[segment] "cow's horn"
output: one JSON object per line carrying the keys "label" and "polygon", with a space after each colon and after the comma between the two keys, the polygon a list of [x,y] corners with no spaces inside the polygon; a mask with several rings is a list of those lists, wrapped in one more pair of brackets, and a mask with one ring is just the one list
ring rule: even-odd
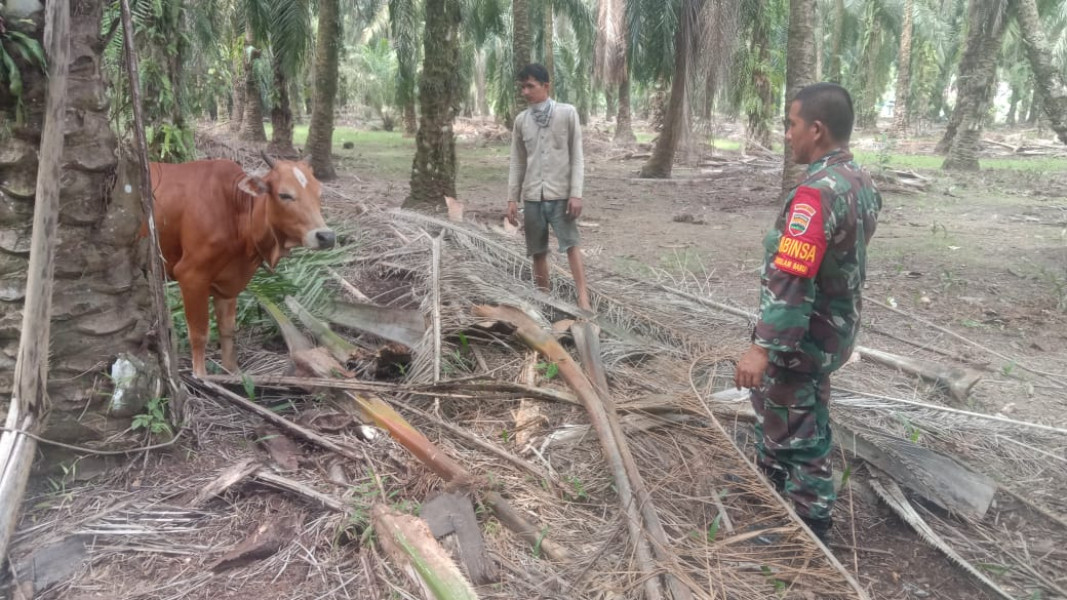
{"label": "cow's horn", "polygon": [[274,159],[270,158],[264,150],[261,150],[261,156],[264,161],[269,167],[273,169],[275,167],[275,163]]}

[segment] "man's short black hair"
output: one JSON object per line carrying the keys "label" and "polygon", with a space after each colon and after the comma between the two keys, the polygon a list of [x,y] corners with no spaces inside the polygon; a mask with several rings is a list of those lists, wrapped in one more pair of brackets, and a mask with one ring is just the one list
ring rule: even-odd
{"label": "man's short black hair", "polygon": [[828,128],[832,137],[838,142],[848,142],[852,132],[854,121],[854,113],[852,99],[847,90],[838,84],[826,82],[822,82],[803,87],[795,96],[794,101],[800,103],[799,114],[807,123],[821,122]]}
{"label": "man's short black hair", "polygon": [[538,63],[531,63],[523,67],[516,76],[516,81],[522,82],[531,77],[543,84],[549,83],[550,77],[546,67]]}

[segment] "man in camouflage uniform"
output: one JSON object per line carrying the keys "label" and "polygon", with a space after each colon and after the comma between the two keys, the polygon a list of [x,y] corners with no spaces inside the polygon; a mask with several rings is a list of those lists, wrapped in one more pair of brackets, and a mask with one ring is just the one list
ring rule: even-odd
{"label": "man in camouflage uniform", "polygon": [[835,84],[819,83],[801,89],[789,108],[787,136],[796,162],[809,165],[803,182],[787,196],[775,226],[764,239],[765,260],[762,268],[759,319],[753,331],[752,345],[739,362],[735,382],[738,387],[752,387],[751,400],[758,418],[756,428],[759,465],[779,490],[792,500],[798,514],[820,538],[825,540],[832,525],[831,513],[835,497],[830,456],[832,441],[829,423],[830,373],[841,367],[852,353],[860,323],[861,293],[866,273],[867,244],[874,232],[882,201],[868,174],[855,163],[848,148],[853,122],[852,100],[845,89]]}

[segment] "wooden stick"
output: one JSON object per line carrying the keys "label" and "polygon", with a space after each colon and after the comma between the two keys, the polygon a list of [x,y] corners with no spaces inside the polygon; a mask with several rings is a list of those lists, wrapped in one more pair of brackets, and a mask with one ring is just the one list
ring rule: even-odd
{"label": "wooden stick", "polygon": [[761,482],[771,498],[790,516],[796,526],[806,532],[813,543],[824,555],[830,564],[844,579],[857,595],[860,600],[870,600],[870,597],[829,549],[796,514],[791,502],[784,498],[775,491],[766,477],[738,446],[735,440],[717,418],[705,399],[698,391],[693,381],[691,364],[690,371],[690,384],[695,396],[704,408],[712,425],[742,460],[749,473]]}
{"label": "wooden stick", "polygon": [[190,508],[198,508],[211,499],[221,494],[261,468],[256,459],[247,458],[222,471],[216,479],[196,491],[184,505]]}
{"label": "wooden stick", "polygon": [[[642,477],[628,445],[618,417],[614,401],[608,393],[606,374],[600,351],[599,338],[600,329],[594,323],[580,322],[572,326],[571,330],[583,361],[583,365],[591,383],[596,382],[595,389],[599,397],[604,418],[612,432],[615,445],[624,467],[638,504],[645,528],[652,540],[652,549],[660,563],[669,564],[674,562],[674,555],[670,550],[671,546],[652,498],[645,485]],[[690,590],[668,570],[666,575],[668,586],[674,599],[681,600],[692,597]],[[730,518],[726,515],[727,523]]]}
{"label": "wooden stick", "polygon": [[339,499],[320,492],[301,483],[279,475],[268,469],[260,469],[252,475],[256,480],[305,497],[312,500],[325,507],[343,514],[351,514],[353,508]]}
{"label": "wooden stick", "polygon": [[[955,398],[963,400],[972,387],[982,377],[978,373],[968,370],[913,361],[874,349],[857,345],[856,350],[862,355],[887,365],[906,370],[915,374],[944,383]],[[657,288],[715,309],[752,321],[757,319],[757,315],[748,311],[721,303],[660,284],[655,284]],[[918,320],[972,344],[969,340],[920,319]],[[871,299],[874,303],[904,315],[909,315]]]}
{"label": "wooden stick", "polygon": [[369,304],[373,304],[372,300],[363,293],[351,283],[344,278],[332,268],[328,267],[327,270],[353,298],[360,302]]}
{"label": "wooden stick", "polygon": [[516,383],[493,380],[482,382],[456,382],[444,381],[437,384],[399,384],[382,382],[306,377],[277,376],[243,377],[228,375],[207,375],[202,380],[227,385],[244,385],[247,381],[260,388],[278,387],[325,388],[382,393],[388,392],[424,395],[434,395],[457,391],[505,393],[573,404],[580,404],[577,398],[566,392],[545,387],[535,387]]}
{"label": "wooden stick", "polygon": [[566,549],[547,537],[547,531],[542,531],[522,517],[500,494],[494,491],[483,494],[482,499],[493,511],[495,515],[505,526],[525,539],[532,547],[537,548],[551,559],[562,562],[569,559],[569,554]]}
{"label": "wooden stick", "polygon": [[1008,425],[1023,428],[1047,431],[1061,435],[1067,435],[1067,429],[1042,424],[1016,420],[1001,416],[961,410],[955,408],[910,400],[834,386],[833,389],[851,394],[899,403],[929,410],[958,414],[973,418],[998,422]]}
{"label": "wooden stick", "polygon": [[899,356],[870,348],[865,348],[860,352],[861,356],[890,367],[913,374],[945,387],[953,398],[960,402],[964,402],[974,386],[983,376],[979,373],[969,369],[946,366]]}
{"label": "wooden stick", "polygon": [[1021,369],[1043,376],[1056,383],[1061,385],[1065,384],[1064,380],[1061,375],[1042,371],[1029,367],[1021,363],[1017,360],[995,351],[948,329],[937,325],[927,320],[915,315],[913,315],[872,298],[867,301],[895,313],[915,320],[925,325],[948,335],[956,339],[1016,365]]}
{"label": "wooden stick", "polygon": [[135,38],[129,0],[121,0],[121,12],[124,36],[124,51],[133,117],[135,152],[140,172],[139,182],[142,211],[147,226],[150,243],[149,258],[149,288],[155,313],[155,330],[158,341],[160,367],[168,385],[171,397],[172,420],[182,427],[185,420],[184,409],[186,390],[182,388],[176,359],[176,347],[171,337],[173,329],[170,311],[167,302],[164,282],[166,274],[162,252],[159,243],[158,231],[154,218],[154,204],[142,105],[140,96],[138,60],[134,42]]}
{"label": "wooden stick", "polygon": [[474,313],[479,316],[509,323],[516,327],[516,336],[557,365],[561,376],[570,384],[588,412],[599,439],[614,480],[627,523],[639,567],[644,574],[645,592],[648,600],[660,600],[664,597],[659,578],[654,576],[655,570],[647,538],[644,534],[641,516],[630,480],[613,431],[608,422],[604,407],[592,384],[583,374],[568,353],[550,336],[520,310],[505,306],[474,306]]}
{"label": "wooden stick", "polygon": [[198,386],[214,392],[218,396],[241,408],[258,416],[272,424],[306,441],[356,461],[363,462],[365,458],[351,448],[340,445],[307,428],[297,424],[222,387],[212,382],[198,379],[188,379],[189,384]]}
{"label": "wooden stick", "polygon": [[[468,485],[474,478],[457,461],[434,445],[384,401],[376,396],[362,397],[350,391],[346,395],[355,402],[357,406],[417,458],[446,481],[454,485]],[[213,383],[201,380],[206,385],[220,392],[225,398],[306,439],[309,433],[316,437],[310,441],[329,444],[327,448],[349,457],[348,449],[337,445],[254,404]],[[295,327],[284,312],[276,308],[271,314],[283,329]],[[345,372],[343,368],[327,355],[323,359],[334,362],[332,366],[323,364],[324,371],[333,374]],[[491,506],[499,516],[502,511],[511,510],[506,501],[501,498]],[[566,558],[566,552],[557,553],[558,546],[552,545],[554,554],[548,553],[551,558],[561,560]],[[294,346],[290,344],[290,354],[295,358]],[[294,341],[299,345],[303,336]],[[502,518],[502,522],[509,523]]]}
{"label": "wooden stick", "polygon": [[56,236],[60,209],[59,202],[67,85],[70,58],[69,37],[70,10],[67,0],[53,0],[47,3],[44,38],[49,66],[44,123],[41,139],[34,208],[34,216],[20,340],[12,386],[13,393],[7,412],[6,426],[14,431],[4,431],[0,436],[0,560],[6,558],[9,543],[18,522],[17,517],[36,450],[36,440],[16,432],[39,432],[47,407],[46,393]]}
{"label": "wooden stick", "polygon": [[403,410],[413,412],[447,430],[451,433],[464,439],[481,449],[502,459],[509,462],[539,479],[552,483],[560,490],[564,490],[563,485],[553,473],[544,473],[533,464],[466,431],[462,428],[446,422],[427,412],[410,405],[404,405]]}
{"label": "wooden stick", "polygon": [[436,385],[440,380],[441,370],[441,354],[442,350],[441,329],[440,269],[441,253],[441,236],[431,238],[432,250],[431,281],[432,314],[433,334],[433,381]]}

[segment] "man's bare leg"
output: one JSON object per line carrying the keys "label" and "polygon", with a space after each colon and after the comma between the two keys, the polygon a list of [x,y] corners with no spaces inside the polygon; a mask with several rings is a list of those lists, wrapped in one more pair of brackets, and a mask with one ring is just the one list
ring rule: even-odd
{"label": "man's bare leg", "polygon": [[535,284],[542,290],[547,292],[551,291],[548,260],[547,252],[533,255],[533,273]]}
{"label": "man's bare leg", "polygon": [[591,307],[588,294],[584,270],[584,266],[581,252],[579,246],[573,246],[567,249],[568,260],[574,280],[577,293],[577,301],[580,308],[591,311]]}

